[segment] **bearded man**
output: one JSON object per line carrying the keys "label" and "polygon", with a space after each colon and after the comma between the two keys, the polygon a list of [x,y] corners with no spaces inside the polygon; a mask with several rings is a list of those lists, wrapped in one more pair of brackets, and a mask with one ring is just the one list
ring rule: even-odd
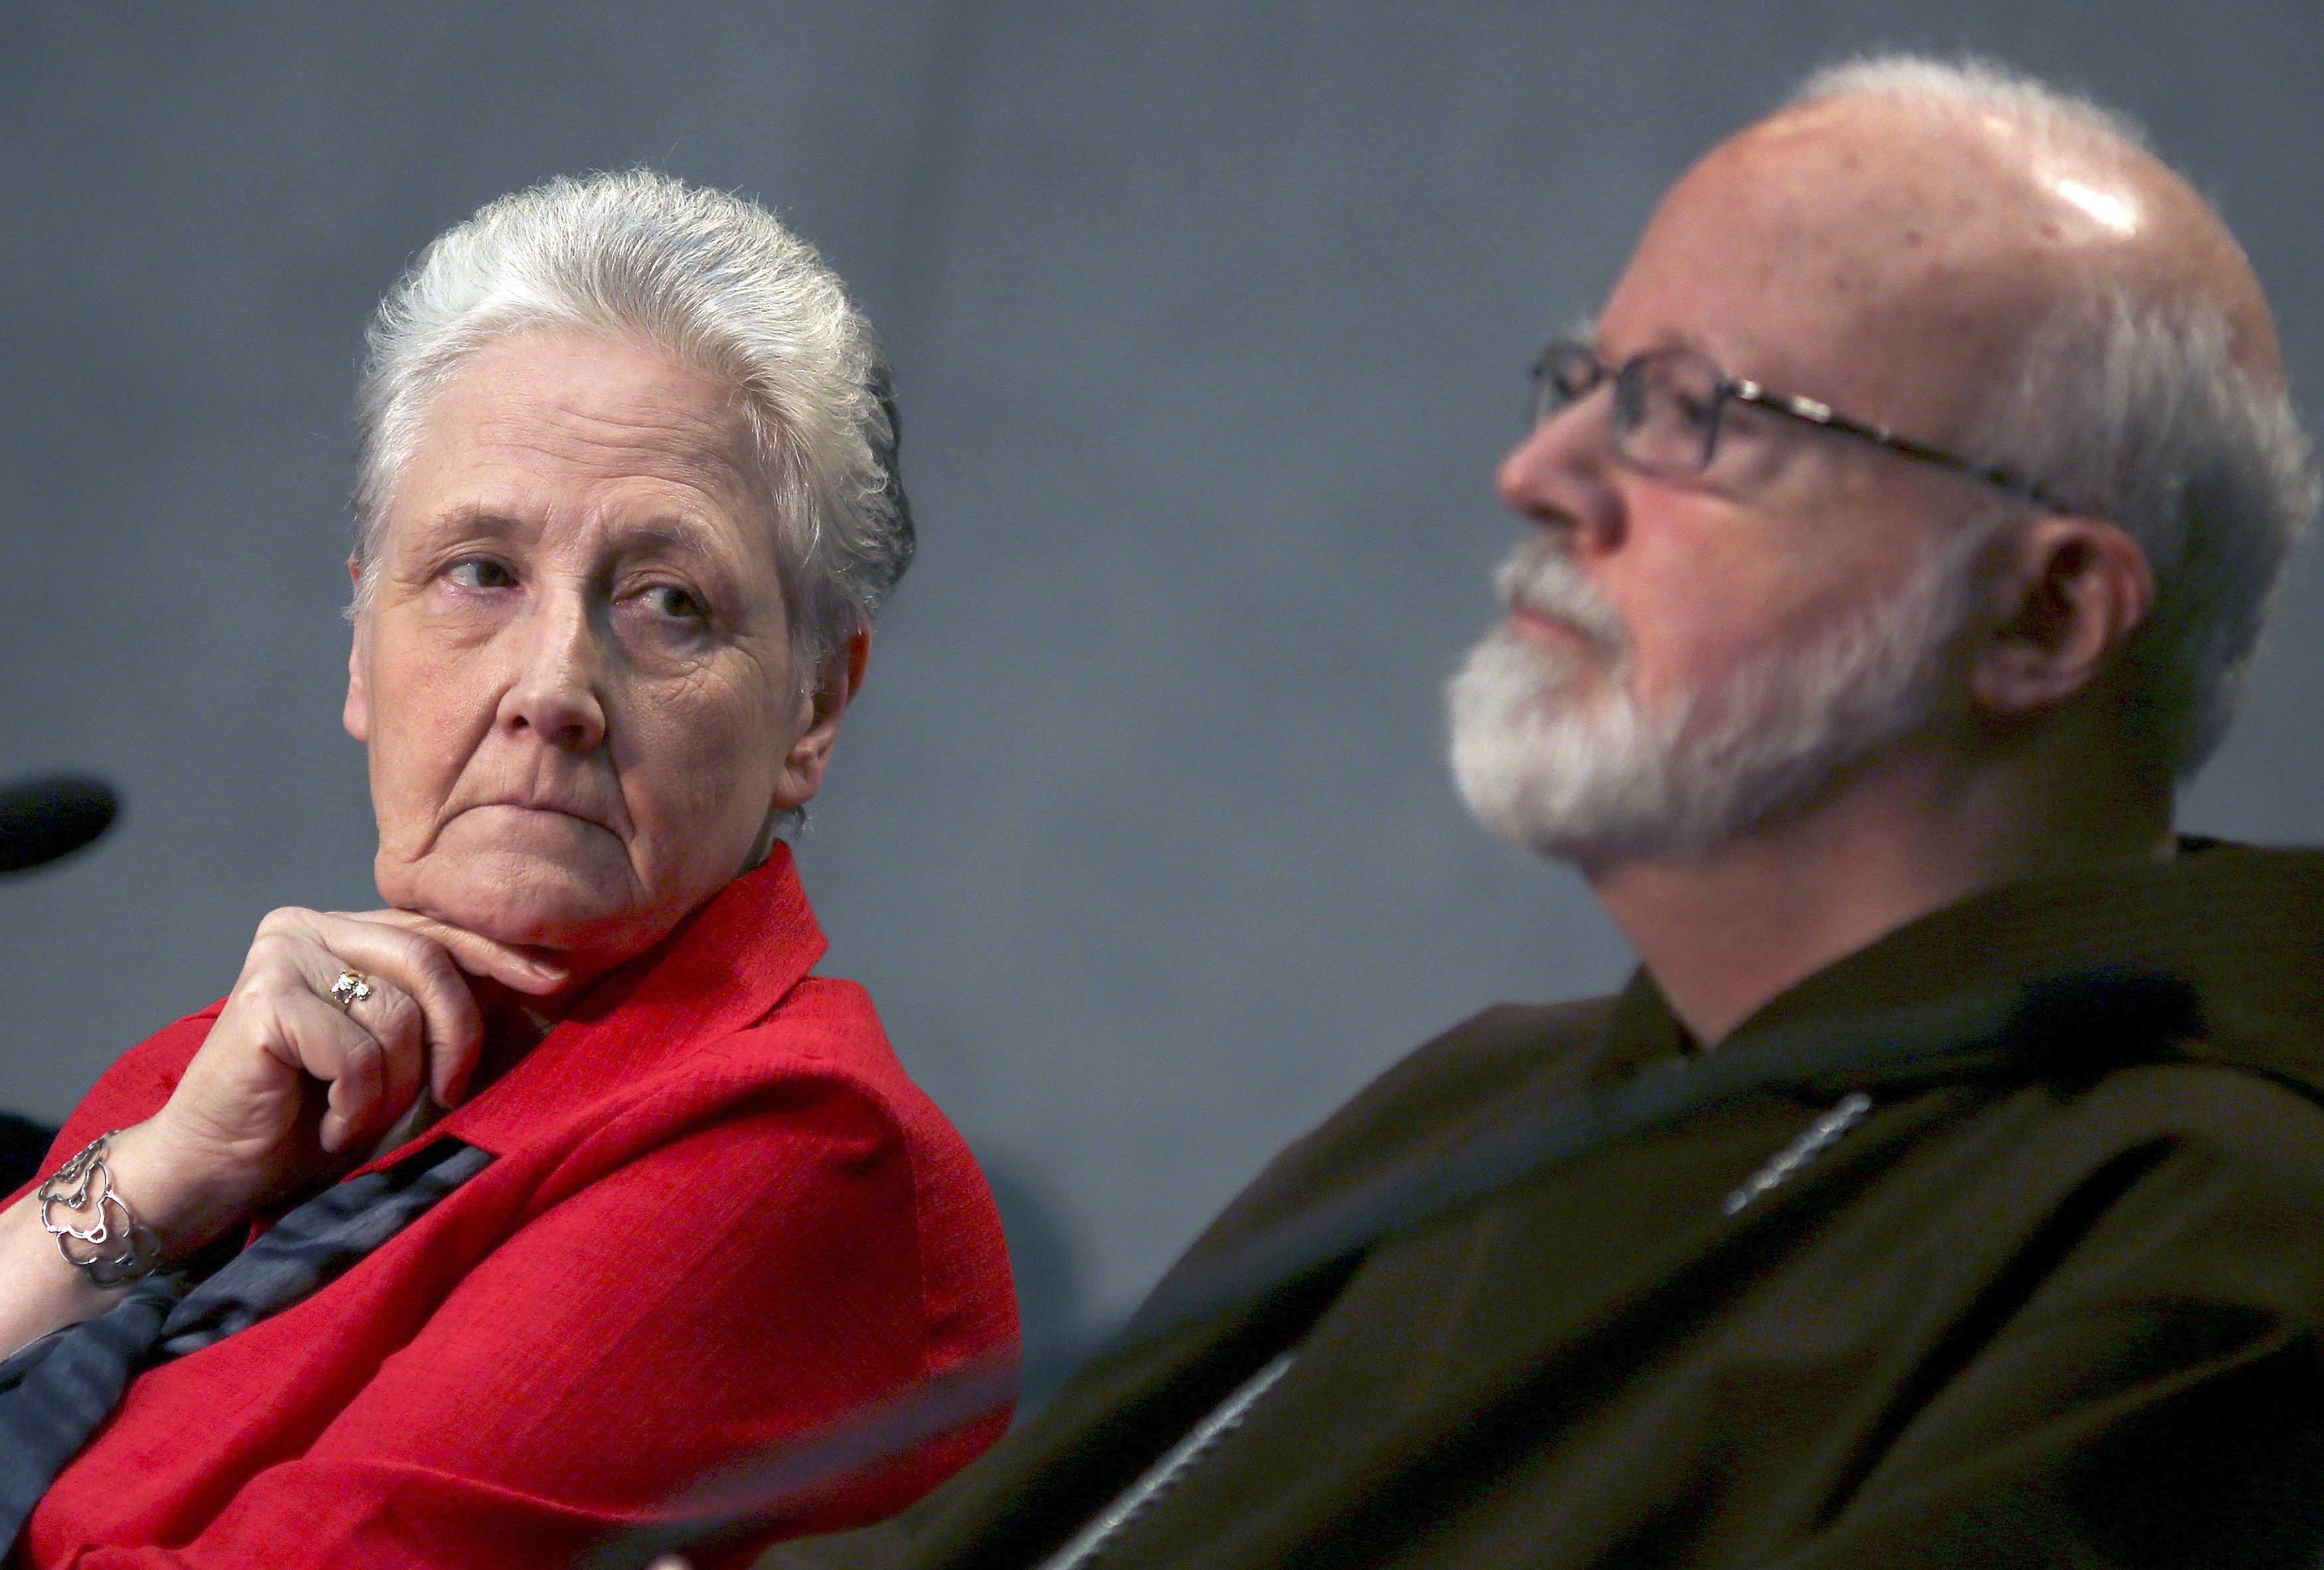
{"label": "bearded man", "polygon": [[2259,286],[2208,205],[2104,111],[1991,69],[1892,58],[1838,69],[1710,154],[1668,194],[1591,331],[1541,361],[1535,424],[1499,473],[1503,498],[1537,529],[1500,577],[1509,613],[1452,685],[1454,771],[1479,817],[1536,852],[1578,864],[1644,960],[1618,999],[1485,1012],[1410,1057],[1273,1165],[1166,1279],[1130,1332],[1019,1434],[886,1537],[825,1544],[824,1562],[997,1566],[2313,1565],[2324,1527],[2324,856],[2192,843],[2172,833],[2173,790],[2220,738],[2286,552],[2316,494]]}

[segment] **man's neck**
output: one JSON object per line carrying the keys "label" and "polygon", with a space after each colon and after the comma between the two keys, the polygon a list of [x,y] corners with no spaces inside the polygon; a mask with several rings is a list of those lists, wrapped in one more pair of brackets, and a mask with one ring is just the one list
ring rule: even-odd
{"label": "man's neck", "polygon": [[1629,862],[1595,869],[1589,876],[1600,900],[1630,938],[1674,1013],[1698,1042],[1711,1047],[1775,996],[1900,926],[1990,887],[2108,861],[2169,854],[2170,799],[2093,799],[2038,790],[2006,772],[1944,781],[1932,771],[1901,771],[1869,779],[1803,814],[1738,838],[1688,862]]}

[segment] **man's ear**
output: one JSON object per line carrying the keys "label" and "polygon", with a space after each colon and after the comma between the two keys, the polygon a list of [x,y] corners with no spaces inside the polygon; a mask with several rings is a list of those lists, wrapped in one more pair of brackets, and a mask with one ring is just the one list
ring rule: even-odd
{"label": "man's ear", "polygon": [[2091,687],[2150,614],[2155,588],[2144,550],[2120,527],[2099,518],[2053,514],[2033,522],[2015,541],[1997,576],[1997,620],[1971,669],[1971,689],[1978,706],[1997,717],[2028,716],[2057,708]]}
{"label": "man's ear", "polygon": [[[364,682],[363,656],[367,634],[365,619],[359,611],[355,620],[348,664],[348,686],[343,711],[343,725],[356,742],[368,745],[370,724],[367,690]],[[347,563],[352,587],[360,590],[362,568],[359,559],[351,556]]]}
{"label": "man's ear", "polygon": [[787,753],[772,804],[778,810],[803,807],[817,792],[846,708],[861,687],[868,662],[872,634],[869,629],[859,630],[825,659],[811,693],[806,725]]}

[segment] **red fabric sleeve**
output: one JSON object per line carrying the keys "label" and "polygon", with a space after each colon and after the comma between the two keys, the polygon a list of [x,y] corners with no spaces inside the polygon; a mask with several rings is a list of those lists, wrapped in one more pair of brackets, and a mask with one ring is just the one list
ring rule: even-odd
{"label": "red fabric sleeve", "polygon": [[[521,1567],[564,1565],[612,1528],[651,1514],[711,1467],[821,1427],[835,1416],[905,1391],[927,1373],[926,1292],[912,1150],[884,1104],[844,1077],[807,1076],[770,1085],[556,1203],[488,1254],[301,1455],[255,1473],[194,1539],[173,1547],[42,1541],[36,1515],[29,1545],[33,1564],[92,1570],[139,1567]],[[960,1455],[932,1455],[856,1482],[785,1529],[823,1531],[869,1520],[899,1507],[991,1437],[982,1435]]]}
{"label": "red fabric sleeve", "polygon": [[208,1036],[225,1003],[223,1000],[205,1010],[176,1020],[115,1060],[76,1106],[62,1127],[38,1177],[9,1196],[12,1205],[100,1134],[143,1122],[166,1104],[189,1062]]}

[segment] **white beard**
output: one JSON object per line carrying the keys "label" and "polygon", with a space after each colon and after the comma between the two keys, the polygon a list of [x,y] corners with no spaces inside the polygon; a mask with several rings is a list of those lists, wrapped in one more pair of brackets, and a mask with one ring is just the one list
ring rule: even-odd
{"label": "white beard", "polygon": [[1929,550],[1902,589],[1790,645],[1770,650],[1651,710],[1633,693],[1630,641],[1611,605],[1545,536],[1526,542],[1502,565],[1498,580],[1505,601],[1571,627],[1588,648],[1569,651],[1499,626],[1475,647],[1448,688],[1453,773],[1469,808],[1487,826],[1534,853],[1592,867],[1627,859],[1685,860],[1800,808],[1849,765],[1914,730],[1932,716],[1959,638],[1974,610],[1978,557],[1990,531],[1969,527]]}

